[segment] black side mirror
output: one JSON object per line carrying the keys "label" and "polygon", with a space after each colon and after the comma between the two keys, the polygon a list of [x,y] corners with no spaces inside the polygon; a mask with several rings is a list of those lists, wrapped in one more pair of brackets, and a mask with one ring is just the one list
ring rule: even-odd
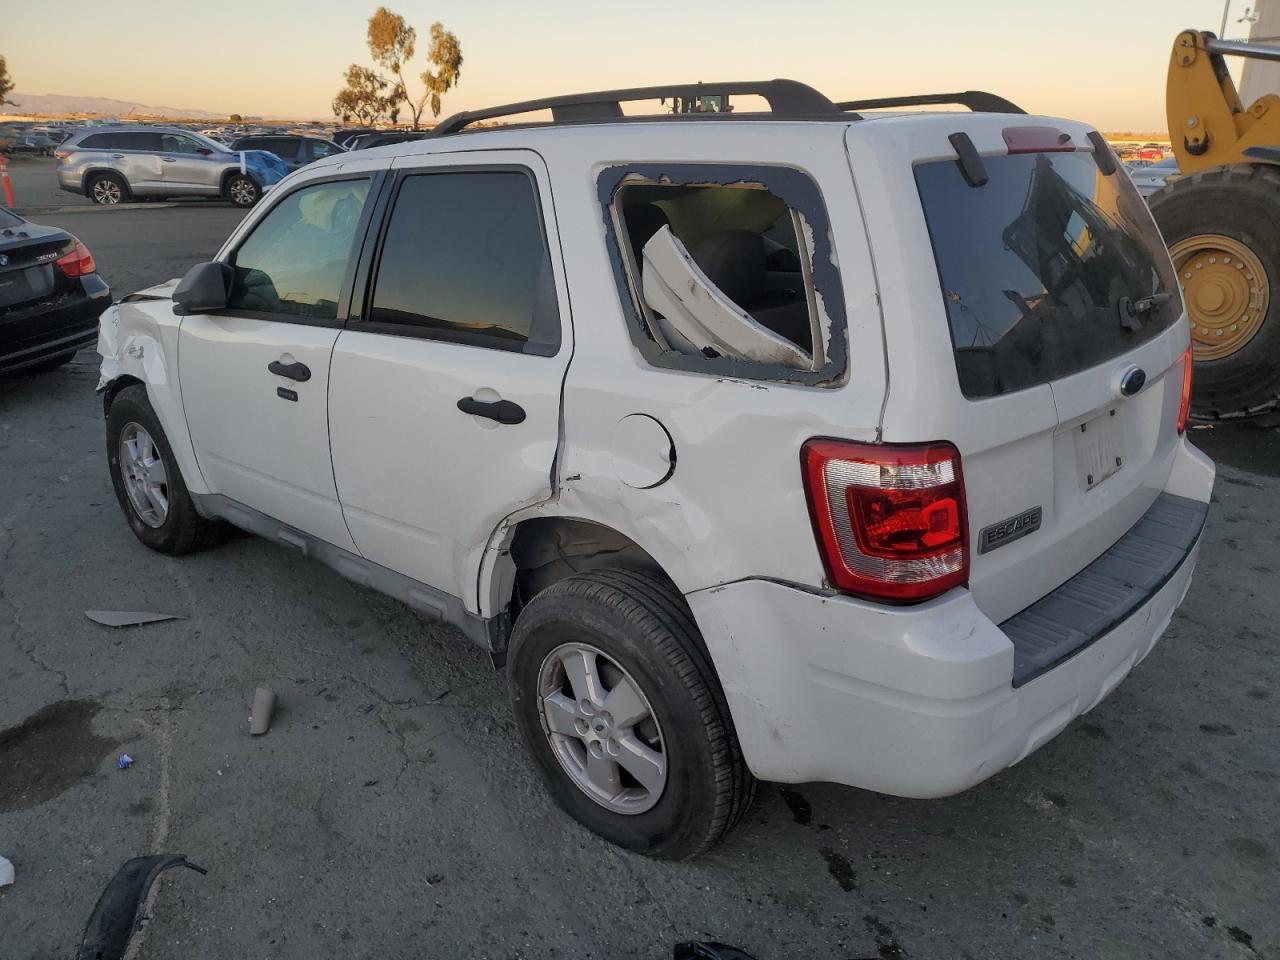
{"label": "black side mirror", "polygon": [[201,155],[207,156],[212,154],[213,150],[209,148],[202,147],[198,147],[196,152]]}
{"label": "black side mirror", "polygon": [[205,262],[193,266],[178,284],[172,296],[174,313],[180,316],[205,313],[226,308],[232,270],[228,265],[217,262]]}

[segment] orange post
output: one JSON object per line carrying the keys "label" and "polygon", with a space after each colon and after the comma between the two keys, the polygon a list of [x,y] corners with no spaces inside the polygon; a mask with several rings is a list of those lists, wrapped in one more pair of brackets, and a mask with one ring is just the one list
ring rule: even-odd
{"label": "orange post", "polygon": [[0,153],[0,186],[2,186],[6,205],[11,208],[16,207],[12,186],[7,170],[7,159]]}

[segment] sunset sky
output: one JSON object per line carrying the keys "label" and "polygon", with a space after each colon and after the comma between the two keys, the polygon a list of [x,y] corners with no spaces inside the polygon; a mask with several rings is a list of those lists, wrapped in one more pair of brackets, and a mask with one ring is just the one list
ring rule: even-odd
{"label": "sunset sky", "polygon": [[[567,92],[696,80],[789,77],[814,85],[834,99],[975,88],[996,91],[1034,112],[1083,119],[1107,130],[1164,128],[1164,83],[1169,47],[1180,28],[1219,29],[1221,0],[1022,2],[1010,0],[926,0],[872,3],[858,0],[743,0],[733,3],[650,0],[632,5],[551,1],[536,4],[491,0],[389,0],[424,37],[437,19],[459,37],[465,59],[460,87],[445,97],[444,112]],[[0,47],[20,93],[94,96],[230,113],[325,119],[348,63],[368,63],[364,27],[378,0],[241,0],[104,3],[86,0],[0,0]],[[410,89],[426,64],[422,41]],[[1234,23],[1227,36],[1246,36],[1248,25]],[[1233,20],[1248,6],[1241,0],[1232,4]]]}

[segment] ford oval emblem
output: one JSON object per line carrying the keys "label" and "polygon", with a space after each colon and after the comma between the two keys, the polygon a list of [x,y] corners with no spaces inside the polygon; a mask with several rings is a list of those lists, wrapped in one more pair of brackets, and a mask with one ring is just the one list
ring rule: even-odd
{"label": "ford oval emblem", "polygon": [[1126,397],[1131,397],[1138,393],[1145,385],[1146,377],[1145,371],[1139,367],[1134,366],[1125,371],[1120,380],[1120,393]]}

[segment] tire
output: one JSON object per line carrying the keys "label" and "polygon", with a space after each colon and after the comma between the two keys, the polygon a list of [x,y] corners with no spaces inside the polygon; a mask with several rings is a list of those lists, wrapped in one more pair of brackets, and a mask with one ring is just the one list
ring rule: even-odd
{"label": "tire", "polygon": [[86,194],[95,204],[107,206],[130,202],[132,198],[126,181],[118,175],[113,173],[101,173],[91,176],[86,185]]}
{"label": "tire", "polygon": [[[712,848],[738,822],[754,797],[755,783],[745,765],[727,705],[688,606],[669,579],[653,572],[624,568],[605,568],[562,580],[537,595],[519,614],[508,652],[508,682],[517,725],[553,798],[570,816],[609,841],[642,854],[663,859],[686,859]],[[630,758],[637,738],[665,761],[665,775],[659,790],[650,790],[628,772],[617,774],[620,791],[612,802],[594,797],[567,765],[588,757],[591,725],[609,739],[594,742],[601,751],[632,743]],[[650,717],[629,727],[600,706],[620,702],[598,697],[585,714],[564,664],[577,661],[583,645],[593,649],[601,689],[612,695],[631,684]],[[575,731],[569,736],[553,734],[545,710],[556,714],[560,728]],[[613,762],[617,771],[627,771],[624,762],[637,766],[633,760]],[[564,703],[567,710],[554,712],[552,702]],[[569,716],[577,727],[565,727]]]}
{"label": "tire", "polygon": [[262,196],[261,188],[253,178],[245,174],[237,173],[229,177],[226,183],[224,192],[228,200],[235,206],[241,208],[252,207]]}
{"label": "tire", "polygon": [[[1192,409],[1196,417],[1223,418],[1257,415],[1280,405],[1280,168],[1263,164],[1221,166],[1177,180],[1153,194],[1149,205],[1179,270],[1179,282],[1186,287],[1187,310],[1192,323],[1196,362],[1194,367]],[[1225,283],[1205,286],[1205,279],[1226,274]]]}
{"label": "tire", "polygon": [[[160,553],[178,555],[199,551],[212,545],[220,539],[224,528],[220,523],[201,517],[195,509],[162,427],[148,399],[144,385],[132,385],[121,390],[112,400],[106,423],[108,461],[112,484],[121,508],[136,537],[146,546]],[[140,428],[150,440],[157,460],[162,465],[165,479],[163,490],[167,504],[158,524],[155,516],[147,517],[133,501],[122,465],[121,442],[127,431],[136,438]]]}

